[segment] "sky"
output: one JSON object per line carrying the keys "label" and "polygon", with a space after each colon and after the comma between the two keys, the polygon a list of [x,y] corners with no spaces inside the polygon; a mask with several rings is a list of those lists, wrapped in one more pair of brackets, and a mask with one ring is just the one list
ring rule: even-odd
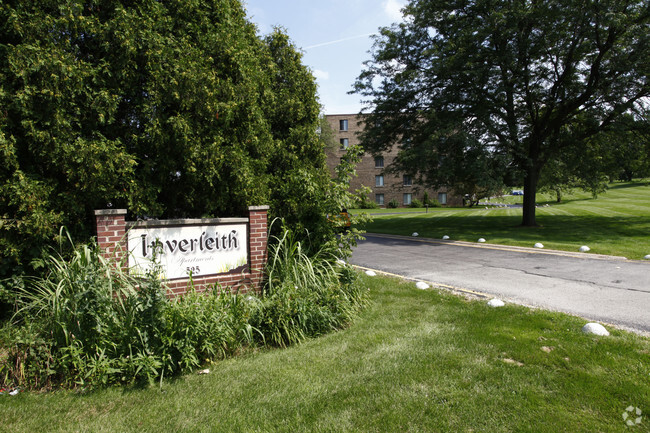
{"label": "sky", "polygon": [[326,0],[322,1],[304,0],[244,0],[249,20],[256,24],[260,35],[265,35],[271,32],[274,26],[283,27],[297,48],[303,52],[303,63],[311,69],[317,81],[319,98],[322,105],[324,114],[357,114],[362,107],[359,94],[347,95],[363,68],[363,62],[370,59],[369,51],[373,42],[370,35],[377,33],[379,28],[401,21],[401,10],[406,0]]}

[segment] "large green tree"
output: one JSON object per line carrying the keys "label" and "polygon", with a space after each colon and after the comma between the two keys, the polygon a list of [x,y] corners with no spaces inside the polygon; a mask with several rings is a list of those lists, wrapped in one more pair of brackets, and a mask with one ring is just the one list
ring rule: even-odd
{"label": "large green tree", "polygon": [[618,180],[631,181],[635,178],[650,177],[650,121],[647,111],[638,116],[624,115],[607,133],[597,136],[592,145],[603,155],[602,162],[604,174],[611,180]]}
{"label": "large green tree", "polygon": [[562,193],[577,188],[591,192],[594,196],[606,190],[608,182],[618,180],[631,181],[635,178],[642,178],[650,175],[650,125],[647,119],[647,112],[634,116],[627,114],[622,115],[604,131],[589,138],[580,146],[569,147],[553,159],[549,160],[542,170],[539,182],[540,190],[554,192],[557,197],[557,202],[561,201]]}
{"label": "large green tree", "polygon": [[[283,216],[284,220],[300,233],[311,230],[313,238],[323,239],[330,236],[324,206],[328,208],[330,212],[338,206],[334,203],[326,204],[330,199],[329,188],[330,178],[326,166],[323,140],[319,139],[318,130],[320,123],[320,106],[314,97],[317,87],[313,74],[301,63],[302,55],[292,44],[287,35],[280,29],[275,29],[265,40],[270,58],[270,84],[264,106],[272,135],[273,146],[275,150],[271,156],[269,165],[272,185],[270,198],[275,214]],[[322,203],[324,207],[315,204]]]}
{"label": "large green tree", "polygon": [[283,31],[277,30],[265,38],[259,37],[240,0],[138,0],[126,2],[107,0],[11,0],[0,3],[0,276],[21,272],[45,245],[51,244],[63,224],[80,240],[93,234],[93,209],[111,207],[129,208],[131,218],[146,217],[166,218],[240,215],[250,205],[271,204],[271,216],[285,217],[290,227],[318,232],[317,243],[332,240],[332,229],[325,216],[339,208],[342,198],[333,193],[324,163],[323,144],[317,135],[319,109],[314,77],[301,62],[301,55]]}
{"label": "large green tree", "polygon": [[579,151],[587,139],[606,129],[617,117],[638,107],[650,94],[649,72],[650,68],[650,4],[644,0],[411,0],[405,8],[405,22],[381,30],[369,61],[355,84],[355,90],[365,98],[370,110],[362,143],[372,151],[382,151],[398,141],[403,142],[402,153],[420,156],[410,158],[411,168],[430,176],[429,183],[437,183],[436,168],[442,163],[440,153],[448,140],[468,136],[509,167],[517,170],[524,180],[523,226],[535,226],[535,196],[541,171],[546,164],[568,149]]}

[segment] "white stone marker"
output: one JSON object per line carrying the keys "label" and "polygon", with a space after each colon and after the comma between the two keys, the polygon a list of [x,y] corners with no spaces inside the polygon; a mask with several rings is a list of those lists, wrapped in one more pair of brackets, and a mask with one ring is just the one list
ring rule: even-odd
{"label": "white stone marker", "polygon": [[371,270],[367,270],[366,272],[365,270],[365,274],[372,277],[376,276],[376,273],[375,272]]}
{"label": "white stone marker", "polygon": [[418,289],[425,290],[429,288],[429,285],[424,282],[421,281],[416,283],[416,286]]}
{"label": "white stone marker", "polygon": [[478,241],[479,243],[483,243],[487,241],[483,238],[479,238]]}
{"label": "white stone marker", "polygon": [[486,304],[491,307],[502,307],[506,304],[503,301],[497,298],[491,300]]}
{"label": "white stone marker", "polygon": [[588,334],[592,334],[602,336],[606,336],[610,335],[606,328],[600,324],[596,323],[588,323],[582,327],[582,332]]}
{"label": "white stone marker", "polygon": [[418,237],[419,235],[419,233],[417,232],[413,232],[412,235],[414,237]]}
{"label": "white stone marker", "polygon": [[541,243],[535,243],[534,245],[534,249],[535,248],[543,249],[544,247],[545,246]]}
{"label": "white stone marker", "polygon": [[586,252],[590,251],[590,248],[588,246],[584,246],[584,245],[579,248],[580,253],[581,252]]}
{"label": "white stone marker", "polygon": [[445,235],[441,238],[444,240],[448,240],[450,239],[449,236]]}

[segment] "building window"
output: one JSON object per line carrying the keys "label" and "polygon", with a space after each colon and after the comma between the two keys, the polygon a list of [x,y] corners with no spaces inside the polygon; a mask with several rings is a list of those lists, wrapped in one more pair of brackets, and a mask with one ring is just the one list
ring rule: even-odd
{"label": "building window", "polygon": [[348,120],[346,119],[341,119],[339,122],[339,130],[342,131],[348,131]]}
{"label": "building window", "polygon": [[384,176],[382,175],[376,175],[375,178],[375,185],[376,187],[380,187],[384,186]]}
{"label": "building window", "polygon": [[447,193],[438,193],[438,202],[442,205],[448,204],[447,203]]}
{"label": "building window", "polygon": [[381,156],[377,156],[379,157],[375,157],[375,168],[383,168],[384,166],[384,158]]}
{"label": "building window", "polygon": [[375,194],[375,200],[376,204],[380,205],[384,205],[384,194]]}
{"label": "building window", "polygon": [[411,204],[412,200],[412,194],[410,193],[404,193],[403,196],[403,204],[407,206]]}
{"label": "building window", "polygon": [[341,138],[340,141],[340,148],[343,149],[347,149],[349,146],[349,139],[347,138]]}
{"label": "building window", "polygon": [[406,186],[412,186],[412,180],[411,176],[405,175],[403,177],[403,185]]}

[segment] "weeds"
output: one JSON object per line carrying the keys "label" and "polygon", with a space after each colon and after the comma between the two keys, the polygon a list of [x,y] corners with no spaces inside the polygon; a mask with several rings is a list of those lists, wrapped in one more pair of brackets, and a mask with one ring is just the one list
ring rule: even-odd
{"label": "weeds", "polygon": [[259,309],[254,319],[254,325],[263,335],[266,343],[282,347],[301,342],[306,338],[323,334],[330,331],[344,327],[358,312],[364,304],[365,298],[356,280],[356,274],[349,266],[343,266],[337,262],[337,249],[333,246],[325,247],[310,257],[306,255],[301,244],[290,230],[283,230],[282,236],[274,239],[269,250],[269,261],[267,267],[267,284],[263,294],[263,308]]}
{"label": "weeds", "polygon": [[290,231],[284,230],[270,250],[266,286],[260,296],[247,295],[216,287],[198,295],[191,286],[185,295],[172,299],[166,297],[166,289],[155,268],[143,278],[136,278],[128,274],[121,265],[105,261],[96,245],[80,245],[67,260],[59,253],[49,254],[41,264],[49,271],[45,277],[28,279],[23,287],[18,287],[13,325],[0,328],[0,387],[19,386],[24,389],[47,389],[58,386],[71,387],[103,386],[118,383],[132,384],[137,383],[152,384],[166,377],[196,369],[206,362],[230,356],[245,348],[260,345],[287,346],[344,326],[354,317],[366,301],[358,286],[356,274],[351,268],[337,264],[336,248],[325,248],[309,257]]}

